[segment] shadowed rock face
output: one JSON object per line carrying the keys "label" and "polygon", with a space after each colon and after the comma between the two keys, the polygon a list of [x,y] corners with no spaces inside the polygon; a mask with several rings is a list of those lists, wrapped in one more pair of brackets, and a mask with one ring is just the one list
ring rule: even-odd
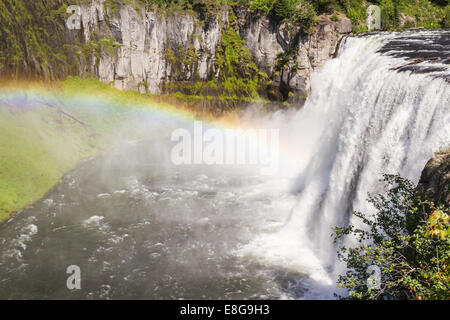
{"label": "shadowed rock face", "polygon": [[450,152],[445,152],[447,153],[437,155],[428,162],[423,171],[418,186],[418,190],[428,195],[435,204],[442,204],[450,208]]}

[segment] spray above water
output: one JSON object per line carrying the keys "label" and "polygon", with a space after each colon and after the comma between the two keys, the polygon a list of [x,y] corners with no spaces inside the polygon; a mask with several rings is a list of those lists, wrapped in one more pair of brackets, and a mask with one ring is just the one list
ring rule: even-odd
{"label": "spray above water", "polygon": [[[293,116],[275,115],[268,121],[282,123],[287,133],[285,137],[291,149],[300,150],[297,167],[287,169],[295,174],[291,192],[296,195],[295,205],[291,208],[286,221],[278,231],[258,236],[240,249],[240,253],[261,258],[267,262],[290,267],[295,270],[304,270],[315,281],[316,288],[328,289],[323,292],[327,298],[335,288],[335,274],[341,270],[336,264],[336,249],[332,242],[331,235],[333,226],[347,225],[351,219],[350,213],[354,210],[370,213],[374,211],[366,202],[368,193],[383,192],[379,180],[384,172],[398,174],[418,183],[421,171],[434,152],[450,145],[450,93],[448,80],[450,71],[444,60],[450,53],[450,36],[448,32],[423,32],[418,34],[410,33],[381,33],[377,35],[346,38],[337,58],[327,63],[312,79],[312,91],[303,109]],[[430,62],[426,61],[412,69],[403,70],[405,65],[412,66],[408,55],[420,53],[429,54],[432,47],[441,47],[433,53],[437,57]],[[281,216],[287,213],[276,210],[273,215]],[[432,72],[423,72],[432,68]]]}
{"label": "spray above water", "polygon": [[[261,175],[259,166],[194,163],[176,163],[170,158],[177,141],[171,141],[172,133],[181,129],[194,135],[194,117],[182,117],[155,109],[137,109],[130,113],[119,113],[118,126],[123,133],[136,131],[136,140],[84,164],[70,173],[44,199],[0,227],[1,266],[0,298],[30,298],[37,294],[42,298],[235,298],[330,298],[335,290],[336,256],[331,237],[332,227],[349,223],[351,210],[372,211],[365,201],[368,192],[381,192],[378,180],[383,173],[398,173],[416,182],[427,160],[450,141],[450,102],[447,65],[438,59],[421,62],[431,68],[426,73],[418,67],[405,69],[408,47],[418,45],[414,38],[420,36],[432,43],[445,42],[449,34],[444,32],[386,33],[344,39],[338,56],[313,75],[311,94],[302,110],[281,111],[267,116],[246,115],[232,125],[228,123],[204,123],[205,128],[224,134],[228,129],[276,129],[279,133],[278,171],[276,175]],[[76,96],[64,101],[69,110],[79,115],[89,115],[89,110],[103,106],[108,110],[108,103],[97,100],[93,102]],[[83,277],[81,290],[70,292],[65,287],[66,269],[70,264],[79,266]],[[402,41],[401,49],[388,46]],[[251,157],[254,148],[245,150]]]}

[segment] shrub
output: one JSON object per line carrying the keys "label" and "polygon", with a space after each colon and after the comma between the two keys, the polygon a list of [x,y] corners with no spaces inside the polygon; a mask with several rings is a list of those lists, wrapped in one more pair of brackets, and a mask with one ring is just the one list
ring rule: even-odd
{"label": "shrub", "polygon": [[297,0],[277,0],[274,5],[273,10],[274,15],[279,19],[282,20],[288,19],[290,17],[297,11]]}
{"label": "shrub", "polygon": [[[365,227],[361,229],[353,226],[335,228],[335,241],[344,237],[349,236],[356,240],[357,246],[352,248],[340,247],[338,254],[339,259],[347,264],[347,272],[340,276],[338,285],[349,290],[349,297],[337,296],[342,299],[437,299],[450,299],[450,275],[449,271],[450,243],[449,208],[439,207],[432,203],[416,192],[411,182],[396,175],[384,175],[384,181],[388,190],[386,195],[370,195],[368,201],[376,208],[376,213],[372,218],[356,211],[354,215],[360,219]],[[377,266],[381,272],[379,286],[373,287],[367,281],[367,271],[369,266]]]}
{"label": "shrub", "polygon": [[316,19],[316,14],[314,6],[306,0],[255,0],[251,2],[250,8],[253,10],[258,10],[268,15],[272,15],[281,21],[285,21],[299,25],[304,33],[309,33],[313,30]]}
{"label": "shrub", "polygon": [[298,1],[296,8],[293,15],[293,21],[299,24],[302,29],[303,33],[311,33],[314,29],[316,21],[316,14],[313,5],[308,2],[304,0],[300,0],[302,1]]}
{"label": "shrub", "polygon": [[443,27],[446,28],[450,28],[450,4],[445,7],[444,12]]}
{"label": "shrub", "polygon": [[266,14],[267,15],[271,14],[276,0],[255,0],[251,2],[250,7],[251,10],[258,10]]}
{"label": "shrub", "polygon": [[215,63],[215,67],[219,74],[219,81],[226,96],[230,97],[235,96],[240,98],[245,97],[254,99],[258,97],[258,90],[264,85],[268,78],[266,74],[259,71],[253,60],[252,56],[245,45],[245,41],[241,37],[235,29],[235,16],[231,14],[230,18],[231,26],[225,30],[222,35],[222,41],[217,51]]}
{"label": "shrub", "polygon": [[333,8],[337,7],[337,4],[335,0],[310,0],[310,1],[313,5],[315,9],[318,13],[331,13],[333,10]]}
{"label": "shrub", "polygon": [[380,4],[381,12],[381,20],[382,28],[386,30],[395,29],[398,25],[399,24],[398,19],[398,15],[397,0],[381,0]]}

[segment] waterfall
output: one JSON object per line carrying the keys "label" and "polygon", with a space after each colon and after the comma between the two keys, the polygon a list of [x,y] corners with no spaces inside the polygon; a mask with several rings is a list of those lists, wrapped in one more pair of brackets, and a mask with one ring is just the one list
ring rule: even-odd
{"label": "waterfall", "polygon": [[[337,276],[345,267],[337,263],[336,248],[331,236],[333,227],[357,223],[350,213],[355,209],[369,215],[375,211],[367,202],[367,193],[383,193],[382,173],[398,174],[417,183],[425,165],[435,152],[450,147],[450,31],[415,31],[354,36],[343,39],[337,55],[313,75],[311,92],[303,108],[283,110],[264,116],[249,110],[242,119],[229,119],[233,126],[203,124],[222,139],[232,129],[275,128],[280,140],[267,146],[277,152],[276,174],[262,175],[254,166],[195,164],[175,165],[171,156],[173,132],[191,133],[197,142],[196,124],[192,119],[156,108],[144,108],[118,113],[109,99],[79,96],[61,98],[66,108],[105,121],[120,117],[118,132],[127,134],[125,145],[117,134],[120,145],[104,155],[88,161],[69,173],[44,198],[0,226],[0,298],[118,299],[200,299],[333,298]],[[4,97],[5,113],[17,104],[23,111],[30,109],[34,98],[42,108],[52,107],[53,95],[41,97],[32,92]],[[73,263],[82,267],[82,290],[66,290],[67,265]],[[254,156],[258,149],[244,143],[245,153]],[[128,135],[133,132],[144,140],[129,140]]]}
{"label": "waterfall", "polygon": [[[336,268],[336,248],[331,239],[332,227],[357,222],[352,219],[351,212],[357,209],[369,215],[374,210],[366,201],[368,192],[375,193],[383,191],[380,181],[383,173],[399,174],[417,183],[423,168],[435,152],[450,145],[450,92],[448,59],[450,47],[450,32],[425,31],[417,33],[385,33],[346,38],[342,43],[338,56],[313,75],[312,82],[312,91],[304,107],[293,116],[280,114],[271,117],[271,123],[283,123],[285,144],[297,151],[297,163],[293,166],[284,166],[286,173],[294,171],[292,192],[297,199],[282,228],[272,233],[261,236],[242,250],[257,256],[262,256],[274,263],[292,263],[294,268],[300,269],[306,265],[305,272],[315,275],[319,283],[327,283],[333,291]],[[423,57],[434,57],[420,63],[416,60],[422,51]]]}

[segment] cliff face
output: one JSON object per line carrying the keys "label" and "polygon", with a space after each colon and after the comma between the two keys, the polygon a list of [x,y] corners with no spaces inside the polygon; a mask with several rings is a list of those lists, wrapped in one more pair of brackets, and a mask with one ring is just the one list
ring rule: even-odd
{"label": "cliff face", "polygon": [[[263,15],[250,12],[245,8],[241,8],[237,13],[240,23],[240,32],[249,50],[254,57],[258,66],[271,77],[273,89],[279,89],[279,93],[286,99],[289,92],[295,93],[292,98],[302,100],[310,92],[310,77],[313,71],[321,66],[335,54],[339,42],[343,35],[352,32],[352,24],[348,18],[341,16],[339,20],[334,22],[327,17],[322,16],[313,33],[309,35],[303,35],[299,27],[292,27],[285,23],[280,23],[273,19]],[[284,54],[288,59],[284,65],[280,65],[280,58]]]}
{"label": "cliff face", "polygon": [[[342,36],[351,31],[352,25],[344,15],[336,22],[322,15],[313,33],[307,36],[299,26],[281,22],[257,12],[251,12],[248,7],[240,6],[216,8],[216,14],[199,18],[197,13],[185,11],[149,10],[137,2],[121,2],[102,0],[83,1],[81,7],[81,30],[70,30],[66,26],[68,0],[17,1],[3,0],[6,6],[1,14],[0,29],[2,35],[0,43],[0,78],[16,78],[63,79],[68,75],[93,76],[120,89],[135,90],[152,93],[180,93],[185,97],[203,99],[202,103],[211,99],[215,105],[222,104],[221,108],[253,100],[257,95],[277,101],[302,102],[310,90],[310,76],[313,71],[321,66],[333,55]],[[134,3],[129,5],[119,5],[119,3]]]}
{"label": "cliff face", "polygon": [[[167,85],[179,82],[207,81],[216,79],[219,71],[214,63],[223,32],[230,24],[229,12],[225,11],[213,20],[201,21],[187,13],[164,14],[146,11],[143,7],[123,6],[117,12],[113,12],[105,6],[104,0],[96,0],[92,4],[82,6],[82,24],[85,43],[107,36],[117,45],[110,50],[105,50],[87,60],[82,67],[81,75],[94,74],[102,81],[113,84],[116,88],[154,93],[163,93]],[[310,76],[313,70],[321,66],[332,57],[343,34],[351,32],[351,22],[343,16],[339,21],[334,22],[323,16],[314,33],[304,36],[299,28],[289,26],[263,15],[251,12],[246,8],[237,8],[232,15],[236,15],[238,32],[244,40],[258,68],[269,76],[271,81],[268,97],[277,100],[297,100],[301,102],[310,90]],[[280,59],[284,55],[285,63],[281,66]]]}
{"label": "cliff face", "polygon": [[220,42],[221,29],[219,21],[227,21],[227,13],[208,23],[199,23],[193,16],[185,14],[162,15],[155,12],[146,12],[143,7],[137,8],[127,5],[120,8],[118,12],[112,14],[104,5],[103,1],[95,1],[91,6],[83,6],[81,15],[85,39],[86,43],[92,40],[93,35],[100,38],[106,35],[112,36],[119,45],[113,52],[104,51],[89,61],[85,68],[84,73],[90,72],[98,76],[99,80],[109,83],[113,83],[116,88],[153,93],[161,93],[163,83],[174,81],[188,81],[196,75],[201,81],[213,77],[213,63],[217,47]]}
{"label": "cliff face", "polygon": [[436,155],[428,162],[423,171],[418,186],[418,191],[427,194],[435,204],[442,204],[450,208],[450,151],[442,154]]}

